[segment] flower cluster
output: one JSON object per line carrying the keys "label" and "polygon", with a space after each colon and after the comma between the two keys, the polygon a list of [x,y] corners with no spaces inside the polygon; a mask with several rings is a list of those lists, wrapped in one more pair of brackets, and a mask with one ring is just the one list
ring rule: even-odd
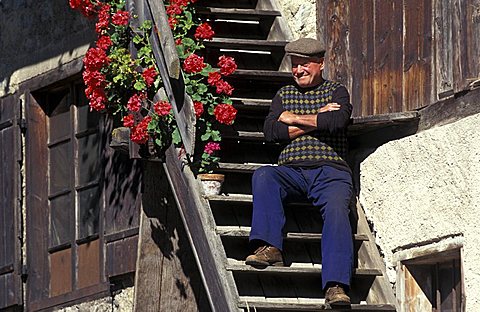
{"label": "flower cluster", "polygon": [[[181,146],[181,140],[174,119],[171,104],[165,100],[153,101],[154,96],[162,85],[161,78],[157,69],[149,39],[153,26],[151,21],[147,21],[135,29],[131,29],[130,22],[133,17],[125,9],[125,0],[69,0],[70,7],[79,11],[88,18],[96,18],[95,28],[97,39],[95,46],[89,49],[84,58],[84,69],[83,76],[86,87],[85,92],[92,110],[120,115],[124,126],[130,128],[130,138],[134,143],[145,144],[150,140],[161,149],[168,147],[172,142]],[[195,17],[195,9],[192,5],[197,0],[170,0],[165,6],[184,74],[186,93],[192,98],[196,119],[196,150],[190,159],[194,172],[209,172],[214,168],[219,159],[215,154],[221,149],[220,144],[221,140],[219,124],[232,125],[237,113],[230,98],[234,90],[225,77],[233,74],[237,68],[234,58],[223,55],[218,58],[217,69],[208,64],[202,52],[204,40],[212,40],[215,34],[210,24]],[[136,47],[137,51],[135,58],[130,53],[131,42]]]}

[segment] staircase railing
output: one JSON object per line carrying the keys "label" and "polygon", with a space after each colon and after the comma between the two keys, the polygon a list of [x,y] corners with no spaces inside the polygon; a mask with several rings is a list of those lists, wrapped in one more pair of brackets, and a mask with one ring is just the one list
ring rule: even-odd
{"label": "staircase railing", "polygon": [[[164,167],[180,213],[199,271],[212,311],[237,311],[235,298],[236,294],[219,269],[225,266],[221,253],[222,247],[220,239],[215,234],[214,221],[212,216],[204,210],[208,204],[201,194],[200,186],[191,170],[179,155],[179,150],[172,145],[166,151]],[[195,115],[191,98],[185,92],[185,87],[172,33],[168,23],[168,19],[163,2],[159,0],[127,0],[128,10],[138,16],[138,22],[141,23],[145,20],[151,20],[155,28],[150,38],[152,47],[156,62],[163,81],[165,92],[171,104],[184,146],[186,154],[193,154],[195,138]],[[132,154],[132,147],[129,152]]]}

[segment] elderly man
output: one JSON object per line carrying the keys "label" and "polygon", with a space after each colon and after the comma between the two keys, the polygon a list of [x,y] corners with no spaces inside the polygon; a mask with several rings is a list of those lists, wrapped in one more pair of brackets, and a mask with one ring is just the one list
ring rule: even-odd
{"label": "elderly man", "polygon": [[250,241],[257,243],[258,248],[246,260],[246,264],[258,267],[264,267],[270,265],[283,265],[282,249],[283,245],[282,231],[285,223],[283,204],[289,200],[301,198],[307,199],[320,210],[324,222],[321,247],[322,257],[322,286],[325,292],[326,303],[332,306],[350,304],[350,299],[346,293],[349,288],[353,264],[353,245],[351,228],[349,220],[349,205],[353,192],[351,172],[345,160],[347,149],[346,129],[352,112],[348,91],[341,84],[323,79],[324,59],[325,50],[318,40],[307,38],[303,38],[286,44],[285,51],[291,59],[293,77],[296,84],[282,87],[273,98],[269,112],[264,124],[264,133],[267,141],[287,144],[279,155],[278,166],[264,166],[255,171],[252,180],[253,202],[253,214]]}

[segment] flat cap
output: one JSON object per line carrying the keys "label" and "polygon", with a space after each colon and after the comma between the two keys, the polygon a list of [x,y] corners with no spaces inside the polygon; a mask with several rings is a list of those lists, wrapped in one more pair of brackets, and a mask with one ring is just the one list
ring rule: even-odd
{"label": "flat cap", "polygon": [[301,38],[287,44],[285,47],[285,51],[289,56],[310,57],[323,57],[325,53],[325,49],[319,40],[311,38]]}

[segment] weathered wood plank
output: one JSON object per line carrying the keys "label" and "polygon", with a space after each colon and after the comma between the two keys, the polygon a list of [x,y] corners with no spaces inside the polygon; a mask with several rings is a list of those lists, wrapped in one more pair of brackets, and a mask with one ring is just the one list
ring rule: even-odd
{"label": "weathered wood plank", "polygon": [[397,1],[391,0],[375,0],[374,8],[374,30],[375,42],[374,73],[374,114],[398,112],[402,111],[402,37],[403,33],[402,24],[403,14],[402,7]]}
{"label": "weathered wood plank", "polygon": [[205,295],[190,246],[186,240],[186,235],[170,188],[165,174],[163,164],[150,162],[146,164],[142,205],[141,220],[138,250],[137,266],[135,280],[136,289],[134,302],[136,311],[209,311],[210,307]]}
{"label": "weathered wood plank", "polygon": [[432,50],[432,24],[431,26],[432,14],[431,1],[427,1],[405,0],[403,5],[404,9],[404,26],[405,32],[404,36],[403,67],[403,83],[404,87],[403,104],[403,111],[413,110],[431,104],[431,90],[432,78],[431,74]]}
{"label": "weathered wood plank", "polygon": [[[276,301],[268,298],[250,297],[245,297],[241,296],[239,302],[239,306],[243,308],[249,308],[250,310],[259,309],[263,311],[315,311],[325,309],[324,303],[324,299],[295,299],[285,300],[282,302]],[[395,306],[387,304],[351,304],[351,310],[368,312],[373,311],[396,311]],[[334,309],[330,311],[336,311]]]}
{"label": "weathered wood plank", "polygon": [[220,268],[224,266],[224,256],[221,252],[222,246],[220,239],[214,232],[211,226],[214,223],[213,216],[202,209],[207,203],[202,198],[200,194],[200,187],[189,167],[184,167],[178,158],[178,151],[172,146],[167,150],[166,161],[164,168],[170,185],[174,195],[180,215],[186,230],[185,235],[188,239],[194,255],[195,260],[199,269],[203,284],[206,290],[206,295],[213,311],[235,311],[234,300],[236,296],[233,276],[229,274]]}
{"label": "weathered wood plank", "polygon": [[455,93],[459,92],[467,88],[468,84],[467,78],[468,78],[469,67],[468,58],[468,46],[469,41],[467,29],[468,28],[466,15],[467,11],[467,0],[452,0],[452,6],[447,14],[452,14],[453,18],[452,22],[453,62],[453,89]]}
{"label": "weathered wood plank", "polygon": [[47,141],[47,135],[45,115],[40,106],[36,101],[31,94],[26,94],[26,105],[27,121],[30,131],[27,132],[26,141],[26,171],[29,178],[26,185],[27,193],[27,231],[30,237],[27,241],[27,265],[29,268],[29,274],[26,287],[27,291],[26,301],[28,306],[30,306],[37,301],[48,297],[49,274],[47,270],[49,266],[48,263],[48,256],[46,252],[48,248],[48,238],[44,229],[48,224],[47,184],[45,182],[48,165],[47,161],[48,157],[44,145]]}
{"label": "weathered wood plank", "polygon": [[326,78],[329,79],[340,82],[346,86],[350,91],[352,86],[351,79],[350,48],[349,45],[348,34],[350,30],[349,19],[348,19],[350,10],[349,1],[347,0],[340,0],[338,1],[329,1],[327,8],[327,27],[328,39],[326,47],[327,47],[326,63],[327,65]]}
{"label": "weathered wood plank", "polygon": [[439,98],[453,94],[453,50],[452,33],[453,29],[452,20],[453,17],[450,11],[453,6],[452,0],[435,0],[435,39],[436,69],[434,73],[436,80],[436,92]]}
{"label": "weathered wood plank", "polygon": [[[217,226],[216,230],[218,234],[222,236],[239,237],[247,238],[250,233],[250,227],[226,226]],[[322,235],[323,234],[315,233],[290,232],[285,235],[284,239],[294,241],[300,241],[317,242],[321,241]],[[355,234],[355,239],[361,241],[367,241],[368,237],[363,234]]]}
{"label": "weathered wood plank", "polygon": [[20,276],[21,272],[21,249],[19,237],[22,235],[20,230],[21,218],[21,211],[20,202],[21,190],[20,177],[21,173],[20,162],[21,157],[20,150],[20,129],[17,123],[21,103],[16,95],[11,95],[0,99],[0,122],[3,126],[0,129],[0,155],[2,162],[0,165],[0,237],[0,267],[0,309],[22,304],[22,293]]}
{"label": "weathered wood plank", "polygon": [[357,199],[356,201],[356,208],[358,219],[358,226],[357,233],[367,235],[369,241],[362,244],[358,252],[358,267],[366,267],[375,268],[380,271],[380,273],[373,283],[367,296],[367,302],[381,302],[394,305],[396,300],[390,285],[386,271],[385,265],[375,243],[375,239],[371,231],[362,207]]}
{"label": "weathered wood plank", "polygon": [[373,115],[373,98],[373,67],[374,53],[373,20],[373,0],[359,1],[350,1],[350,12],[358,12],[358,14],[350,14],[350,24],[355,26],[350,28],[349,40],[352,66],[351,69],[352,80],[351,91],[351,102],[353,106],[353,116],[366,116]]}
{"label": "weathered wood plank", "polygon": [[[321,274],[322,270],[321,267],[317,266],[296,264],[289,267],[285,267],[269,266],[265,268],[256,268],[249,265],[239,264],[235,261],[234,263],[229,263],[226,268],[230,271],[240,272],[244,273],[261,274]],[[359,277],[362,276],[377,276],[381,275],[381,269],[370,269],[358,268],[354,270],[354,275]]]}

